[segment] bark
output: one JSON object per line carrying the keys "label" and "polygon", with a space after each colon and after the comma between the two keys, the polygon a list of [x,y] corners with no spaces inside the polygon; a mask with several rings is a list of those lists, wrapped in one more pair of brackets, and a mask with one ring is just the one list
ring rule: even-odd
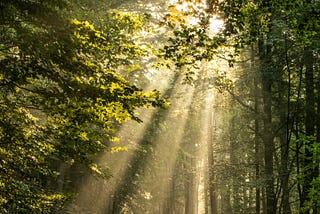
{"label": "bark", "polygon": [[263,99],[264,105],[263,109],[264,113],[263,126],[264,124],[263,137],[264,147],[265,169],[266,192],[267,214],[272,214],[276,213],[276,205],[274,185],[274,176],[273,172],[274,168],[273,158],[274,150],[274,144],[272,132],[272,123],[271,100],[271,88],[272,84],[270,80],[264,79],[262,83],[262,86],[264,94]]}
{"label": "bark", "polygon": [[[286,134],[285,129],[284,131],[279,134],[281,134],[280,139],[281,160],[280,170],[281,188],[282,192],[281,199],[281,207],[283,211],[283,214],[292,214],[290,204],[289,198],[290,199],[289,195],[290,191],[289,186],[289,170],[288,161],[289,147],[289,143],[286,138]],[[280,120],[280,124],[284,124],[286,121],[284,117],[284,115],[282,115]]]}
{"label": "bark", "polygon": [[[320,81],[319,68],[318,66],[320,65],[317,65],[316,70],[315,72],[318,73],[317,82],[317,97],[316,101],[317,109],[316,109],[317,111],[316,116],[317,114],[316,125],[316,142],[320,142]],[[314,171],[314,175],[315,177],[319,177],[320,175],[319,163],[318,162],[318,166],[315,167]],[[319,207],[312,212],[315,214],[316,214],[320,213],[320,209]]]}
{"label": "bark", "polygon": [[[290,174],[289,169],[289,149],[291,137],[291,121],[290,117],[291,109],[290,101],[291,97],[291,72],[289,60],[287,42],[287,37],[285,43],[285,59],[287,70],[287,76],[288,80],[287,89],[286,111],[280,111],[280,124],[286,124],[286,128],[285,126],[280,133],[281,159],[280,174],[282,194],[281,197],[281,201],[282,209],[284,214],[291,214],[290,200],[289,177]],[[282,86],[280,83],[279,87],[280,95],[279,101],[280,99],[280,106],[285,106],[285,103],[282,104],[281,99],[282,101],[282,94],[281,90]]]}
{"label": "bark", "polygon": [[263,210],[263,214],[267,214],[267,210],[266,197],[266,191],[264,188],[262,191],[262,196]]}
{"label": "bark", "polygon": [[260,214],[260,205],[261,199],[260,194],[260,187],[258,186],[258,182],[260,178],[260,145],[258,137],[259,129],[259,124],[258,119],[255,119],[255,172],[256,186],[255,199],[256,203],[255,206],[256,214]]}
{"label": "bark", "polygon": [[[297,93],[296,105],[294,111],[294,115],[292,116],[291,133],[294,134],[296,140],[300,138],[300,122],[298,119],[298,114],[301,110],[302,108],[302,104],[300,100],[301,99],[302,89],[303,69],[303,65],[301,62],[299,72],[299,81]],[[301,143],[296,142],[295,147],[295,156],[296,170],[296,174],[300,176],[301,170],[301,165],[300,150],[302,146]],[[302,200],[301,202],[302,196],[302,186],[299,182],[297,185],[297,190],[300,202],[300,207],[302,207]]]}
{"label": "bark", "polygon": [[[255,117],[254,122],[254,132],[255,138],[254,136],[255,158],[255,178],[256,182],[255,195],[255,208],[256,214],[260,214],[260,204],[261,200],[260,191],[260,187],[258,186],[258,182],[260,178],[260,148],[259,131],[260,133],[259,121],[258,117]],[[255,75],[254,78],[254,93],[253,91],[254,99],[254,112],[259,112],[259,89],[258,85],[259,83],[257,75]],[[252,45],[251,50],[251,60],[252,66],[251,66],[254,71],[255,67],[255,52],[254,45]]]}
{"label": "bark", "polygon": [[[306,136],[315,136],[315,120],[316,116],[315,111],[315,96],[314,89],[315,91],[314,82],[314,73],[313,69],[314,61],[313,54],[310,48],[307,47],[304,52],[305,74],[305,82],[306,92],[305,97],[306,101],[305,112],[305,118]],[[302,199],[301,203],[304,204],[307,199],[308,192],[311,188],[311,183],[315,175],[314,172],[314,168],[310,167],[313,162],[313,153],[310,147],[314,142],[311,140],[306,142],[305,147],[305,154],[303,166],[304,168],[304,180],[302,192]],[[310,213],[307,209],[304,213]]]}
{"label": "bark", "polygon": [[263,106],[263,126],[262,135],[264,147],[265,174],[265,178],[266,188],[265,186],[266,194],[266,198],[267,214],[272,214],[276,213],[276,202],[274,186],[274,176],[273,172],[274,168],[273,169],[274,164],[273,160],[274,148],[274,142],[272,128],[272,88],[273,82],[272,78],[273,74],[272,75],[271,60],[271,44],[263,45],[264,40],[259,40],[259,53],[261,61],[263,66],[262,75],[262,84]]}

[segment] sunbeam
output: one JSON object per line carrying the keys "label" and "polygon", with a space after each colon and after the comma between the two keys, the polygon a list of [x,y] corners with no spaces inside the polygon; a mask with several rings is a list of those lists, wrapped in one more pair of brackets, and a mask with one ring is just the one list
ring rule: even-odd
{"label": "sunbeam", "polygon": [[[152,153],[152,159],[148,161],[146,168],[149,169],[147,174],[141,176],[141,185],[138,187],[151,193],[151,197],[157,196],[160,201],[160,204],[164,204],[170,188],[170,181],[174,172],[174,166],[177,156],[180,142],[182,141],[184,130],[188,116],[188,112],[192,99],[194,88],[188,85],[183,85],[179,84],[174,87],[172,94],[174,95],[169,98],[172,102],[171,106],[167,111],[167,113],[163,119],[163,124],[159,124],[160,126],[158,130],[159,134],[154,133],[156,136]],[[157,184],[156,193],[148,190],[156,180]]]}
{"label": "sunbeam", "polygon": [[[133,121],[125,122],[116,133],[120,140],[111,144],[125,149],[126,151],[112,153],[108,151],[100,156],[98,163],[108,165],[112,175],[107,181],[90,175],[83,178],[74,202],[65,210],[69,213],[97,214],[114,213],[173,213],[205,213],[208,205],[208,200],[207,192],[212,178],[207,169],[212,162],[209,157],[209,145],[213,146],[212,138],[214,115],[215,92],[213,88],[214,82],[206,81],[196,83],[192,86],[188,84],[182,84],[185,77],[163,68],[157,69],[154,65],[156,57],[148,46],[161,47],[167,32],[164,26],[159,27],[159,19],[169,12],[182,14],[188,25],[197,25],[201,19],[191,14],[195,11],[205,13],[206,3],[201,3],[170,1],[171,2],[159,1],[146,3],[139,0],[133,4],[128,2],[120,5],[119,9],[127,13],[146,13],[151,14],[150,25],[154,30],[142,29],[140,33],[135,35],[136,43],[146,50],[146,55],[139,62],[145,70],[144,74],[150,83],[143,86],[146,91],[156,88],[161,91],[164,97],[169,100],[170,106],[164,110],[141,109],[137,112],[144,123],[139,124]],[[220,59],[220,63],[202,63],[198,78],[205,79],[210,76],[225,74],[227,62]],[[209,19],[209,33],[211,37],[223,28],[223,21],[214,16]],[[183,196],[175,193],[182,190],[186,192]]]}
{"label": "sunbeam", "polygon": [[45,214],[235,214],[243,213],[272,214],[320,213],[320,17],[320,0],[301,1],[247,0],[73,0],[1,0],[0,8],[0,214],[40,213]]}
{"label": "sunbeam", "polygon": [[[121,180],[126,176],[127,168],[129,167],[130,163],[140,148],[139,142],[143,141],[143,137],[147,131],[148,127],[152,126],[152,120],[155,116],[157,110],[151,109],[141,109],[137,112],[139,117],[144,123],[138,123],[134,121],[129,121],[122,125],[117,133],[120,141],[116,143],[112,143],[114,146],[126,148],[126,151],[113,153],[107,151],[103,154],[101,154],[99,159],[97,162],[100,164],[106,164],[110,169],[112,176],[107,180],[90,175],[86,178],[84,178],[78,191],[77,197],[70,207],[68,207],[69,212],[75,213],[96,213],[94,214],[104,213],[108,210],[112,210],[114,195],[121,184]],[[170,79],[163,78],[157,82],[162,85],[157,85],[158,89],[162,89],[163,93],[166,94],[166,91],[170,90],[169,87]],[[150,86],[146,86],[146,90],[150,90],[150,88],[154,86],[148,85]],[[171,78],[165,75],[161,77],[166,77]]]}

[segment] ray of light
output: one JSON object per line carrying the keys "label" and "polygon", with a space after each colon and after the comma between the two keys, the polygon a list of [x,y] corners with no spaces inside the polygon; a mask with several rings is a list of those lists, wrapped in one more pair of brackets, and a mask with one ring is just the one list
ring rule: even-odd
{"label": "ray of light", "polygon": [[[136,152],[139,145],[138,144],[142,139],[148,127],[151,126],[152,119],[156,111],[155,109],[142,109],[138,111],[140,119],[142,119],[143,123],[138,123],[134,121],[128,121],[122,125],[116,135],[120,138],[120,142],[115,144],[115,146],[120,146],[127,147],[127,151],[114,153],[113,154],[107,151],[103,154],[101,154],[99,160],[96,161],[101,165],[105,164],[110,168],[112,175],[111,179],[106,180],[89,175],[84,179],[78,191],[78,194],[75,200],[68,209],[78,213],[89,213],[102,214],[112,206],[112,199],[120,183],[120,181],[125,175],[128,165]],[[158,89],[164,91],[168,90],[169,84],[168,76],[166,74],[166,78],[162,78],[160,82],[161,86],[158,85]],[[150,90],[154,86],[149,85],[145,89]]]}
{"label": "ray of light", "polygon": [[[164,113],[160,122],[155,122],[154,118],[158,117],[159,112],[156,110],[141,110],[140,115],[144,123],[140,124],[129,122],[123,125],[118,133],[122,140],[119,144],[128,146],[128,152],[124,152],[112,154],[108,153],[102,155],[98,161],[109,165],[113,173],[113,177],[107,181],[90,176],[84,179],[84,180],[75,201],[70,209],[73,209],[73,213],[92,213],[99,214],[107,213],[111,210],[117,214],[116,207],[120,205],[124,207],[133,200],[131,197],[138,195],[146,201],[152,201],[152,205],[156,204],[160,205],[156,209],[162,210],[169,196],[178,153],[185,134],[184,132],[188,122],[190,107],[195,98],[194,95],[194,87],[187,85],[181,85],[179,79],[178,83],[174,84],[169,96],[172,101],[170,108]],[[210,140],[208,134],[210,131],[210,123],[214,98],[213,90],[207,90],[205,103],[201,115],[200,123],[203,128],[197,145],[200,149],[195,153],[197,189],[194,201],[190,202],[198,204],[198,213],[204,213],[205,207],[205,189],[207,161],[207,144]],[[143,5],[141,1],[129,6],[125,4],[126,11],[133,11],[146,12],[155,14],[153,18],[156,19],[163,16],[164,1],[154,1]],[[214,34],[223,28],[223,22],[216,17],[210,18],[210,33]],[[162,87],[162,91],[166,93],[169,83],[165,78],[156,80],[157,87]],[[147,77],[151,81],[159,72],[148,66],[149,72]],[[189,24],[196,24],[200,19],[191,16],[187,19]],[[148,40],[152,35],[147,30],[139,37]],[[189,5],[180,5],[180,10],[188,9]],[[151,134],[155,135],[151,138],[145,137]],[[117,198],[119,194],[123,194],[123,198]],[[153,41],[158,38],[153,35]],[[163,33],[159,28],[157,32]],[[151,139],[153,142],[145,142]],[[149,63],[148,58],[145,63]],[[136,8],[137,4],[140,8]],[[153,85],[147,88],[156,86]]]}
{"label": "ray of light", "polygon": [[[158,114],[152,124],[144,134],[144,138],[139,143],[140,147],[130,162],[129,167],[126,172],[126,176],[117,190],[115,194],[117,195],[116,202],[116,212],[120,212],[120,208],[133,206],[134,201],[127,199],[141,197],[139,198],[149,200],[147,199],[157,200],[156,204],[160,204],[166,194],[168,182],[168,179],[172,170],[172,163],[174,162],[178,147],[182,134],[185,121],[185,107],[187,110],[192,97],[187,94],[192,94],[193,88],[187,85],[183,85],[175,83],[169,96],[173,102],[170,107],[166,110],[162,116]],[[142,201],[140,201],[141,207],[145,206]],[[173,99],[172,95],[179,96]]]}
{"label": "ray of light", "polygon": [[92,176],[92,175],[84,179],[84,181],[79,189],[76,199],[72,205],[71,209],[74,213],[76,209],[78,213],[96,213],[94,214],[104,213],[104,212],[110,204],[108,204],[109,200],[109,197],[113,195],[118,185],[118,181],[121,177],[125,176],[125,170],[128,163],[135,150],[135,143],[139,141],[149,123],[149,120],[153,112],[151,111],[145,111],[143,118],[142,119],[146,122],[139,124],[131,121],[123,125],[117,135],[121,135],[121,139],[125,139],[127,143],[120,142],[119,145],[128,147],[128,151],[120,152],[112,154],[109,152],[105,152],[98,161],[99,164],[106,164],[110,168],[112,175],[111,179],[106,180]]}
{"label": "ray of light", "polygon": [[[155,143],[153,162],[149,162],[149,167],[150,171],[141,179],[146,179],[151,178],[150,175],[157,179],[157,193],[156,193],[161,201],[160,204],[164,203],[168,194],[170,187],[170,182],[172,178],[174,171],[174,166],[177,156],[180,144],[184,135],[184,130],[188,117],[189,112],[189,108],[191,104],[193,96],[194,88],[188,85],[178,85],[173,93],[176,96],[171,98],[172,104],[170,109],[164,120],[165,122],[165,132],[161,133]],[[141,186],[140,188],[146,188],[150,185],[146,185],[146,187]],[[155,182],[152,178],[149,182]]]}
{"label": "ray of light", "polygon": [[202,144],[201,151],[199,154],[198,171],[199,180],[198,187],[198,195],[199,195],[197,203],[199,208],[198,211],[199,214],[205,213],[206,199],[207,195],[206,190],[207,192],[208,166],[208,143],[211,143],[210,134],[208,134],[212,131],[210,126],[212,118],[213,106],[215,94],[215,90],[214,89],[210,89],[206,91],[206,92],[204,108],[202,110],[201,125],[202,123],[201,142]]}
{"label": "ray of light", "polygon": [[[127,175],[125,175],[128,165],[137,151],[138,143],[141,142],[147,127],[151,126],[151,120],[154,116],[156,110],[148,110],[144,109],[139,111],[140,117],[144,122],[139,124],[133,121],[130,121],[122,125],[117,134],[121,139],[118,145],[121,146],[128,146],[128,152],[123,152],[111,154],[107,152],[99,157],[98,163],[108,165],[112,173],[112,178],[105,180],[91,176],[81,178],[82,182],[74,202],[67,209],[72,213],[96,213],[94,214],[104,213],[112,207],[112,203],[113,197],[120,184],[121,179]],[[146,75],[152,85],[147,86],[145,89],[147,91],[156,88],[164,93],[168,88],[171,76],[167,74],[163,75],[164,70],[159,72],[151,68],[152,60],[152,55],[147,57],[143,61],[146,65],[148,73]],[[151,13],[154,20],[158,19],[164,7],[163,5],[163,1],[154,1],[155,4],[151,3],[147,5],[141,3],[129,4],[124,6],[126,9],[122,11],[133,12],[137,11],[140,13]],[[153,48],[156,44],[154,42],[158,38],[152,38],[160,35],[162,30],[159,28],[154,32],[144,31],[136,37],[137,43],[153,42]]]}

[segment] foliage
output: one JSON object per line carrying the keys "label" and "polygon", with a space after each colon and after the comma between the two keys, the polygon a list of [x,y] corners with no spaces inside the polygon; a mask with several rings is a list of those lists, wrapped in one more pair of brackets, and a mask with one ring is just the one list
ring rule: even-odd
{"label": "foliage", "polygon": [[315,209],[315,208],[319,209],[320,205],[320,177],[318,177],[312,181],[312,187],[309,191],[308,195],[308,199],[305,203],[304,205],[304,209],[309,210]]}
{"label": "foliage", "polygon": [[[265,171],[269,162],[276,161],[270,166],[271,172],[270,177],[277,174],[279,181],[281,197],[272,199],[268,202],[271,208],[267,213],[274,213],[277,208],[284,213],[291,213],[290,206],[295,206],[291,201],[296,201],[295,195],[290,192],[288,185],[296,185],[290,180],[294,177],[291,170],[296,167],[301,179],[303,190],[298,186],[298,194],[302,195],[309,191],[309,206],[304,212],[314,209],[314,203],[317,199],[315,192],[316,185],[308,189],[309,181],[315,180],[312,172],[315,168],[317,152],[313,149],[316,144],[311,138],[315,136],[303,137],[308,124],[304,124],[306,115],[303,108],[315,108],[308,105],[307,98],[300,94],[311,89],[316,93],[318,91],[312,84],[308,84],[306,79],[302,79],[307,66],[312,67],[314,62],[303,59],[303,55],[308,50],[316,54],[318,50],[318,34],[319,30],[318,23],[318,16],[319,4],[315,1],[240,1],[224,1],[220,4],[225,21],[225,29],[224,34],[233,41],[235,49],[251,46],[252,51],[257,49],[257,54],[252,53],[251,60],[261,79],[257,79],[256,88],[262,90],[262,99],[257,96],[255,102],[257,109],[261,108],[265,118],[257,118],[259,128],[259,122],[263,124],[261,133],[255,133],[267,143],[269,137],[271,144],[265,146],[265,150],[279,141],[280,148],[274,148],[275,153],[271,159],[265,163]],[[302,147],[296,146],[296,154],[291,151],[291,140],[296,138],[300,139]],[[270,188],[264,186],[266,193],[274,197],[272,192],[274,187]],[[272,133],[263,133],[268,125],[272,126]],[[280,200],[278,208],[275,200]],[[298,199],[303,203],[303,196]],[[292,157],[296,155],[296,162]],[[265,120],[269,115],[269,121]],[[261,107],[258,102],[262,102]]]}
{"label": "foliage", "polygon": [[[308,194],[307,199],[304,203],[304,207],[302,209],[306,211],[309,210],[315,209],[320,207],[319,201],[320,197],[319,193],[320,189],[320,185],[319,181],[320,177],[318,173],[316,176],[312,175],[317,171],[313,171],[319,166],[320,160],[320,143],[316,141],[315,137],[313,136],[299,136],[301,137],[297,140],[301,145],[305,145],[305,149],[307,149],[312,153],[312,157],[309,157],[304,154],[302,154],[302,158],[307,159],[309,164],[303,167],[300,175],[298,175],[299,181],[299,182],[303,183],[309,177],[313,177],[311,183],[311,187],[312,188],[308,189]],[[311,172],[312,174],[309,173]]]}
{"label": "foliage", "polygon": [[[311,102],[307,101],[309,95],[302,94],[311,90],[315,100],[320,89],[315,87],[313,81],[318,84],[319,76],[315,71],[319,65],[318,57],[319,49],[319,2],[300,0],[291,1],[259,0],[255,1],[247,0],[233,0],[231,1],[220,1],[220,14],[224,21],[224,27],[220,35],[213,37],[208,36],[208,25],[206,16],[200,21],[193,25],[188,25],[179,18],[170,18],[167,22],[173,33],[164,47],[162,56],[166,59],[172,60],[178,71],[184,71],[188,80],[193,81],[192,76],[200,66],[202,61],[212,61],[218,53],[217,49],[222,45],[233,48],[227,58],[232,66],[236,62],[234,56],[238,56],[251,49],[252,53],[244,61],[252,61],[249,65],[242,63],[251,69],[244,68],[246,75],[252,78],[248,80],[242,77],[241,71],[237,70],[238,82],[233,82],[227,79],[227,75],[222,75],[213,78],[219,90],[229,92],[241,106],[246,107],[245,111],[251,110],[249,118],[250,129],[255,131],[252,141],[263,142],[266,146],[260,149],[265,151],[265,165],[257,163],[258,167],[256,178],[260,180],[261,172],[265,172],[266,183],[258,187],[267,194],[268,213],[275,213],[278,207],[281,212],[291,213],[290,206],[297,206],[297,197],[303,205],[303,194],[309,193],[307,205],[309,210],[314,208],[318,199],[318,189],[317,176],[309,174],[319,168],[317,157],[318,151],[313,148],[317,145],[316,141],[304,138],[308,124],[304,121],[307,114],[304,108],[316,111],[319,107],[319,103],[308,106]],[[291,192],[292,185],[296,185],[293,168],[300,172],[304,190],[299,189],[299,183],[296,194]],[[302,147],[296,146],[294,154],[292,142],[296,139],[300,139]],[[311,85],[304,75],[307,71],[313,73]],[[312,188],[304,184],[313,181]],[[245,90],[239,88],[239,83],[245,86]],[[319,125],[315,124],[312,129],[319,129]],[[247,75],[253,71],[255,75]],[[273,180],[274,175],[280,176]],[[315,114],[310,117],[320,117]],[[261,157],[263,153],[255,154]],[[278,143],[280,147],[274,146]]]}
{"label": "foliage", "polygon": [[57,159],[68,164],[83,164],[101,176],[108,176],[104,166],[99,166],[94,163],[94,157],[108,146],[108,142],[116,125],[130,119],[139,120],[134,112],[137,108],[145,106],[162,106],[166,102],[161,99],[159,91],[144,92],[139,88],[129,83],[116,72],[121,65],[129,65],[132,59],[139,57],[143,52],[129,39],[128,33],[141,24],[129,15],[113,12],[109,13],[112,19],[107,21],[105,31],[98,30],[87,21],[67,18],[63,9],[67,7],[67,0],[52,1],[11,0],[0,3],[0,30],[2,35],[0,41],[0,88],[1,92],[0,103],[0,193],[0,201],[1,213],[17,212],[22,213],[50,213],[53,209],[57,209],[63,204],[67,195],[63,193],[58,193],[48,187],[46,181],[49,177],[56,178],[58,175],[50,164],[50,160]]}
{"label": "foliage", "polygon": [[[221,46],[226,45],[226,39],[221,35],[212,35],[209,28],[211,15],[205,13],[200,9],[183,12],[178,11],[175,7],[171,6],[171,13],[167,15],[164,22],[168,27],[168,31],[172,32],[167,40],[167,42],[160,51],[160,57],[171,62],[177,71],[183,73],[187,82],[193,82],[200,67],[200,61],[211,61],[219,52],[218,50]],[[189,23],[185,20],[192,20],[195,19],[194,23]]]}

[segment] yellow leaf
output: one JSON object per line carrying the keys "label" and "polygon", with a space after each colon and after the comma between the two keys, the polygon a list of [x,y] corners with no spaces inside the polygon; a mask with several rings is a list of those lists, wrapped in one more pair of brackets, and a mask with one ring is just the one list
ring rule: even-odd
{"label": "yellow leaf", "polygon": [[123,151],[128,151],[128,148],[127,147],[115,146],[117,147],[112,147],[110,150],[111,153],[115,153]]}
{"label": "yellow leaf", "polygon": [[86,132],[81,132],[79,135],[80,138],[85,141],[89,140],[89,139]]}
{"label": "yellow leaf", "polygon": [[76,19],[72,19],[71,22],[72,23],[76,25],[79,25],[81,22]]}
{"label": "yellow leaf", "polygon": [[175,6],[173,5],[169,6],[169,8],[170,12],[174,15],[178,14],[179,12]]}

